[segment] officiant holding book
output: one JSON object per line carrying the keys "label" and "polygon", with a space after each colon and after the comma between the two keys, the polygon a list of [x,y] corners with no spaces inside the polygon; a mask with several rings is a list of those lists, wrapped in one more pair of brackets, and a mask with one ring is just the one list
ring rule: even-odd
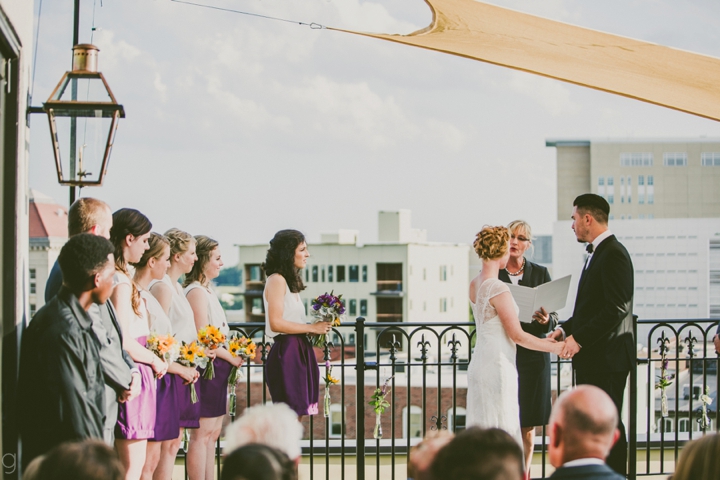
{"label": "officiant holding book", "polygon": [[[521,428],[526,465],[526,471],[529,471],[534,447],[534,437],[535,427],[548,424],[551,408],[550,353],[529,350],[518,345],[516,359],[519,381],[518,391],[520,410]],[[533,288],[551,281],[547,268],[529,261],[525,258],[525,253],[532,245],[532,229],[526,221],[516,220],[507,225],[510,235],[509,247],[510,255],[507,266],[499,271],[498,278],[504,282]],[[557,313],[549,312],[542,308],[529,319],[520,318],[522,330],[539,338],[543,338],[556,327],[558,318]]]}

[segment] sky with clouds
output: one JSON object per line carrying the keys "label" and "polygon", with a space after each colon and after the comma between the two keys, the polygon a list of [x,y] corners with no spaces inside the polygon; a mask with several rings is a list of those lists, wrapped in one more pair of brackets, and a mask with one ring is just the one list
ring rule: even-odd
{"label": "sky with clouds", "polygon": [[[526,218],[538,233],[550,233],[556,212],[555,149],[545,147],[545,138],[648,137],[720,137],[720,123],[625,98],[458,57],[368,38],[161,0],[81,0],[81,40],[100,47],[99,66],[128,117],[121,121],[104,187],[83,189],[82,195],[105,199],[114,209],[127,206],[142,210],[161,232],[172,226],[218,238],[230,263],[238,260],[233,243],[266,243],[279,228],[297,228],[317,242],[321,232],[358,228],[362,243],[377,240],[377,210],[412,209],[414,227],[427,229],[429,241],[469,242],[483,224],[504,224],[515,218]],[[720,58],[720,3],[715,0],[496,0],[490,3],[582,26]],[[431,14],[423,0],[192,0],[197,3],[341,28],[388,33],[409,33],[430,24]],[[39,27],[33,105],[41,105],[72,61],[72,1],[34,2]],[[57,185],[46,120],[36,114],[31,120],[30,185],[66,205],[68,189]]]}

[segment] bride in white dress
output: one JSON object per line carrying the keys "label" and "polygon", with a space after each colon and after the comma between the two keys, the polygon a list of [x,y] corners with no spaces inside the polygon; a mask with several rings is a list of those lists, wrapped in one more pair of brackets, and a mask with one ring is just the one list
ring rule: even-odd
{"label": "bride in white dress", "polygon": [[466,417],[468,427],[475,425],[485,428],[495,427],[505,430],[522,446],[518,396],[518,376],[515,361],[517,344],[529,349],[560,354],[565,342],[555,342],[549,339],[540,339],[523,331],[518,318],[518,308],[506,283],[498,279],[499,270],[506,267],[510,253],[508,248],[509,234],[505,227],[486,227],[477,236],[473,246],[483,263],[483,270],[470,284],[469,294],[476,325],[476,342],[473,355],[468,368],[468,381]]}

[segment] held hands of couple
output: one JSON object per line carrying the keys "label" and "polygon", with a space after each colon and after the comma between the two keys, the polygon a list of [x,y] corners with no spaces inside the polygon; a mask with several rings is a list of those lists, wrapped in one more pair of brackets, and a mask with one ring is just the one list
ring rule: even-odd
{"label": "held hands of couple", "polygon": [[128,401],[132,400],[137,397],[140,393],[141,387],[141,377],[139,373],[135,372],[131,376],[132,379],[129,388],[125,390],[118,395],[117,399],[119,403],[124,403]]}

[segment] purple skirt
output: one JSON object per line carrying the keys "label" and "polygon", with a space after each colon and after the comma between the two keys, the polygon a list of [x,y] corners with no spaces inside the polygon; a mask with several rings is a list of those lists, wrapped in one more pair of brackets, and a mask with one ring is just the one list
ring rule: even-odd
{"label": "purple skirt", "polygon": [[194,384],[198,402],[193,404],[191,400],[191,385],[185,385],[181,377],[178,377],[175,382],[176,394],[179,418],[179,426],[183,428],[199,428],[200,408],[201,404],[200,400],[201,396],[199,381]]}
{"label": "purple skirt", "polygon": [[[139,396],[130,401],[119,404],[118,413],[118,421],[115,428],[115,437],[119,439],[136,440],[143,440],[153,438],[156,419],[157,392],[155,376],[151,366],[138,363],[137,367],[141,375],[141,391]],[[137,340],[141,345],[145,346],[146,337],[138,337]]]}
{"label": "purple skirt", "polygon": [[182,378],[173,374],[166,374],[161,378],[156,380],[157,384],[157,392],[156,417],[154,431],[154,437],[149,440],[157,442],[174,439],[178,438],[180,429],[179,418],[176,383],[182,383]]}
{"label": "purple skirt", "polygon": [[209,380],[203,378],[204,370],[200,370],[200,375],[198,393],[200,408],[200,412],[199,416],[202,418],[213,418],[223,416],[227,413],[228,387],[228,379],[232,365],[224,360],[216,357],[214,360],[214,365],[215,375],[213,379]]}
{"label": "purple skirt", "polygon": [[282,334],[274,337],[274,343],[268,355],[265,365],[266,381],[273,403],[284,402],[300,416],[318,414],[319,382],[319,369],[313,348],[305,335],[288,335]]}

